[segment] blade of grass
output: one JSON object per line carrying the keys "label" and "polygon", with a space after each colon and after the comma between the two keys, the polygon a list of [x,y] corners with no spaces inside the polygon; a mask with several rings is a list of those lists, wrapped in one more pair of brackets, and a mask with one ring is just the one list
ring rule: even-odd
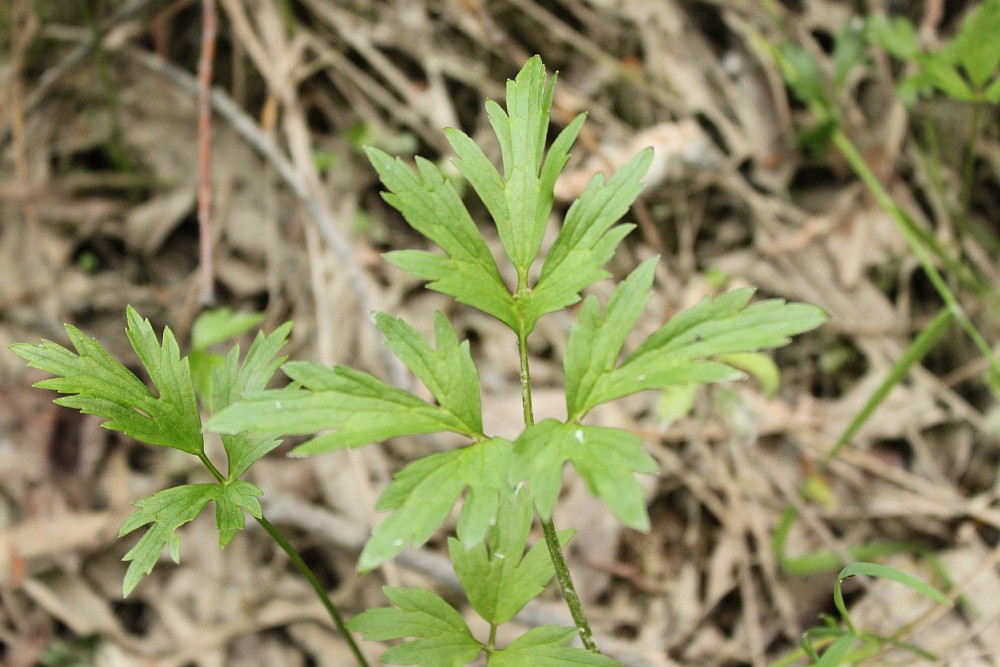
{"label": "blade of grass", "polygon": [[[814,468],[812,472],[799,488],[799,495],[804,498],[808,487],[818,481],[846,444],[851,441],[861,428],[872,416],[894,387],[904,379],[914,365],[920,362],[935,345],[952,321],[955,312],[948,308],[942,308],[906,349],[901,357],[855,416],[827,454]],[[802,576],[828,571],[845,564],[837,554],[827,549],[791,558],[787,553],[787,539],[798,517],[798,511],[790,505],[785,511],[772,538],[772,547],[781,566],[787,572]],[[864,560],[883,555],[913,550],[915,545],[903,542],[880,542],[850,548],[848,551],[853,559]]]}

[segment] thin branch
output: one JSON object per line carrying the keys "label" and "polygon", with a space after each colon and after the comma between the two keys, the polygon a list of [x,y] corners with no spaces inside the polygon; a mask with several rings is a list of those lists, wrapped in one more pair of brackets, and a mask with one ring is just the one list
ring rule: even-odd
{"label": "thin branch", "polygon": [[198,206],[200,275],[200,290],[199,301],[204,305],[214,303],[212,219],[212,113],[211,86],[217,31],[217,17],[214,0],[202,0],[202,31],[201,52],[198,67],[198,138],[199,156],[198,163],[199,173]]}
{"label": "thin branch", "polygon": [[[270,163],[303,204],[316,224],[322,238],[334,252],[343,269],[360,308],[366,312],[377,310],[379,301],[372,279],[360,268],[349,241],[341,235],[324,204],[310,189],[272,138],[263,133],[257,123],[223,91],[217,87],[212,89],[211,101],[213,110],[226,120],[266,161]],[[126,54],[147,69],[167,78],[180,88],[197,96],[199,84],[192,75],[183,69],[153,54],[141,49],[128,49]],[[388,352],[386,347],[379,347],[383,351],[382,359],[397,385],[404,387],[410,383],[409,376],[399,360]]]}

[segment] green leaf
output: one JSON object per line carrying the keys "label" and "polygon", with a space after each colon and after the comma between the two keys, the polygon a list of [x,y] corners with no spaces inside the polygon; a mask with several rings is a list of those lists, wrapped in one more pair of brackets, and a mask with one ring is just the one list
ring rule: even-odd
{"label": "green leaf", "polygon": [[940,604],[951,606],[952,602],[946,595],[912,575],[892,567],[873,563],[857,562],[843,568],[838,576],[834,591],[834,603],[848,627],[852,631],[856,631],[850,617],[843,598],[842,585],[844,580],[857,575],[865,575],[885,579],[899,583],[931,599]]}
{"label": "green leaf", "polygon": [[867,36],[870,41],[881,46],[892,55],[902,60],[909,60],[915,57],[920,49],[919,40],[916,30],[911,22],[903,17],[896,17],[891,20],[884,16],[875,16],[868,19],[866,27]]}
{"label": "green leaf", "polygon": [[[494,216],[501,243],[520,276],[524,277],[539,250],[553,199],[552,186],[568,159],[568,150],[579,130],[582,119],[570,125],[557,140],[543,164],[543,156],[556,77],[547,82],[544,66],[540,57],[534,56],[528,60],[513,81],[507,81],[506,92],[507,111],[491,100],[486,103],[487,115],[500,143],[504,172],[503,204],[496,196],[496,178],[490,177],[484,202]],[[468,162],[468,155],[461,154],[455,166],[477,187],[485,175],[481,160]]]}
{"label": "green leaf", "polygon": [[244,525],[243,509],[258,519],[262,514],[257,499],[263,492],[255,486],[245,481],[236,481],[226,485],[214,484],[199,484],[178,486],[156,493],[133,503],[138,509],[126,519],[121,528],[119,538],[147,524],[152,524],[135,546],[125,554],[123,561],[131,561],[123,582],[123,595],[127,597],[143,577],[151,572],[166,545],[174,562],[179,562],[179,537],[174,534],[180,526],[195,519],[210,500],[217,503],[216,521],[220,532],[220,546],[225,547]]}
{"label": "green leaf", "polygon": [[597,405],[641,391],[680,384],[713,382],[740,378],[742,374],[727,364],[711,360],[731,355],[784,346],[790,341],[790,336],[813,329],[825,321],[826,315],[822,309],[811,305],[788,303],[780,299],[769,299],[747,306],[754,290],[746,288],[726,293],[714,299],[705,299],[677,315],[648,338],[616,368],[597,377],[585,399],[570,412],[574,415],[581,414]]}
{"label": "green leaf", "polygon": [[780,371],[772,357],[766,354],[757,352],[749,352],[747,353],[737,353],[720,356],[720,360],[729,365],[744,371],[758,380],[764,393],[769,398],[774,398],[780,386]]}
{"label": "green leaf", "polygon": [[[472,606],[483,619],[495,626],[508,622],[530,601],[539,595],[554,575],[554,570],[544,541],[538,541],[525,555],[525,550],[533,516],[531,499],[524,492],[503,492],[494,527],[490,528],[489,544],[482,542],[468,550],[458,539],[449,538],[449,550],[456,574]],[[559,535],[561,544],[568,543],[574,531],[561,531]]]}
{"label": "green leaf", "polygon": [[262,509],[257,498],[263,495],[263,491],[253,484],[240,480],[235,480],[226,484],[215,485],[219,490],[214,498],[216,505],[216,523],[220,533],[220,547],[224,548],[229,544],[237,532],[243,529],[245,524],[244,510],[256,519],[262,518]]}
{"label": "green leaf", "polygon": [[1000,64],[1000,4],[997,0],[986,0],[964,18],[961,30],[954,41],[959,59],[973,86],[977,89],[981,89],[994,77]]}
{"label": "green leaf", "polygon": [[625,430],[559,422],[549,418],[528,428],[515,443],[515,458],[510,471],[512,483],[526,481],[540,516],[545,519],[550,518],[561,488],[564,464],[569,460],[581,476],[592,494],[601,499],[618,519],[631,528],[642,531],[649,530],[649,519],[646,509],[643,489],[634,478],[633,472],[656,473],[659,469],[655,461],[642,450],[640,437]]}
{"label": "green leaf", "polygon": [[584,288],[611,275],[603,267],[612,256],[619,243],[634,225],[611,226],[625,214],[642,190],[641,180],[647,171],[654,155],[652,149],[646,149],[636,155],[618,171],[606,185],[601,174],[594,176],[581,196],[571,206],[556,241],[546,256],[539,279],[533,290],[527,293],[526,314],[526,330],[530,332],[539,317],[577,303]]}
{"label": "green leaf", "polygon": [[564,358],[567,401],[567,410],[571,420],[580,419],[592,405],[589,400],[600,377],[613,371],[628,334],[633,328],[649,298],[657,259],[651,258],[640,265],[616,288],[603,315],[596,296],[590,294],[579,311],[578,321],[571,329]]}
{"label": "green leaf", "polygon": [[843,660],[848,654],[853,646],[857,642],[858,637],[852,633],[848,633],[842,635],[831,644],[816,663],[816,667],[838,667],[843,664]]}
{"label": "green leaf", "polygon": [[984,98],[988,103],[993,104],[1000,102],[1000,77],[998,77],[988,86],[984,93]]}
{"label": "green leaf", "polygon": [[193,349],[206,350],[213,345],[225,342],[259,325],[264,318],[262,313],[234,313],[229,307],[222,307],[203,312],[196,318],[191,330],[191,342]]}
{"label": "green leaf", "polygon": [[418,665],[429,667],[459,667],[473,661],[482,650],[482,646],[476,641],[459,613],[440,597],[430,591],[414,588],[387,587],[383,588],[385,595],[397,607],[368,610],[351,619],[347,625],[351,631],[363,633],[367,641],[382,641],[409,638],[416,638],[397,645],[382,653],[381,662],[387,664]]}
{"label": "green leaf", "polygon": [[438,350],[434,350],[415,329],[402,320],[383,313],[375,314],[375,324],[386,338],[386,344],[403,363],[414,372],[431,392],[441,407],[449,411],[463,422],[468,433],[481,433],[482,429],[480,383],[479,377],[471,357],[468,341],[460,342],[444,314],[435,312],[435,336]]}
{"label": "green leaf", "polygon": [[838,35],[835,43],[833,55],[834,69],[833,82],[835,87],[840,88],[845,82],[852,69],[864,59],[866,49],[864,23],[859,19],[849,21]]}
{"label": "green leaf", "polygon": [[378,149],[367,148],[367,155],[388,190],[382,197],[403,215],[409,225],[439,246],[447,256],[416,250],[407,250],[387,253],[386,260],[422,279],[430,281],[429,287],[492,315],[512,327],[516,326],[512,296],[503,281],[484,239],[452,185],[434,164],[422,158],[416,158],[417,172]]}
{"label": "green leaf", "polygon": [[621,666],[618,662],[606,656],[566,645],[577,635],[577,629],[550,625],[534,628],[513,641],[503,649],[492,653],[487,663],[489,667],[564,667],[574,665],[602,667]]}
{"label": "green leaf", "polygon": [[937,88],[953,99],[965,101],[972,101],[975,96],[968,83],[963,79],[956,66],[939,57],[935,54],[921,54],[916,58],[922,70],[932,84]]}
{"label": "green leaf", "polygon": [[480,433],[470,432],[469,427],[462,419],[443,407],[435,406],[403,390],[390,386],[369,374],[339,365],[332,369],[310,362],[289,362],[282,367],[286,374],[304,387],[248,393],[241,401],[228,407],[209,420],[208,429],[224,433],[251,431],[262,436],[308,434],[329,429],[339,429],[334,433],[316,437],[293,450],[294,455],[310,455],[348,447],[355,447],[397,436],[452,431],[474,438],[483,437]]}
{"label": "green leaf", "polygon": [[[238,365],[239,345],[232,346],[222,365],[213,370],[213,405],[216,410],[221,410],[236,402],[247,393],[264,389],[277,369],[284,363],[286,357],[275,357],[285,344],[291,328],[291,323],[286,323],[267,336],[259,332],[251,345],[242,366]],[[249,432],[241,432],[233,434],[223,434],[221,438],[229,461],[228,479],[233,480],[242,476],[251,465],[280,444],[278,439]]]}
{"label": "green leaf", "polygon": [[70,395],[56,400],[57,404],[109,419],[103,426],[152,445],[165,446],[196,455],[204,452],[200,417],[186,357],[181,359],[176,340],[168,327],[164,329],[161,347],[150,324],[130,306],[127,310],[127,334],[157,393],[153,393],[130,371],[109,355],[99,343],[71,325],[66,325],[66,332],[77,353],[50,341],[44,341],[39,345],[20,344],[11,346],[11,350],[29,362],[30,366],[59,376],[36,383],[36,387],[50,389]]}
{"label": "green leaf", "polygon": [[392,515],[378,525],[359,558],[358,569],[363,572],[372,570],[410,546],[418,547],[425,543],[448,517],[456,501],[465,489],[469,489],[459,517],[458,537],[468,549],[483,540],[491,523],[495,521],[500,503],[500,492],[507,487],[507,475],[513,444],[500,438],[494,438],[452,451],[435,454],[418,460],[402,469],[381,495],[376,506],[376,510],[393,510]]}
{"label": "green leaf", "polygon": [[825,78],[815,58],[806,49],[787,43],[783,43],[777,47],[775,53],[777,62],[781,70],[783,77],[797,97],[808,104],[817,106],[829,112],[833,110],[827,93]]}

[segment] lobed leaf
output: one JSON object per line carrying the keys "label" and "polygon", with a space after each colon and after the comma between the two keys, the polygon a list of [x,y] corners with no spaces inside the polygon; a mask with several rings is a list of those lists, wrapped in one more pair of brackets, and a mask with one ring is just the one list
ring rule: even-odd
{"label": "lobed leaf", "polygon": [[351,631],[363,633],[366,640],[377,641],[414,638],[388,649],[380,658],[384,664],[420,665],[431,667],[459,667],[473,661],[483,649],[473,636],[460,614],[439,596],[427,590],[385,586],[383,590],[386,596],[396,607],[367,610],[352,619],[346,624]]}
{"label": "lobed leaf", "polygon": [[233,312],[229,307],[220,307],[203,312],[195,319],[191,332],[191,344],[194,349],[206,350],[211,346],[231,340],[259,325],[264,319],[264,314],[252,312]]}
{"label": "lobed leaf", "polygon": [[620,663],[606,656],[579,648],[567,646],[577,634],[576,628],[549,625],[533,628],[510,643],[504,649],[491,653],[487,663],[489,667],[563,667],[575,665],[599,667],[620,667]]}
{"label": "lobed leaf", "polygon": [[482,433],[480,381],[466,340],[460,344],[454,330],[444,315],[436,311],[435,316],[435,336],[438,350],[433,349],[416,330],[401,319],[382,313],[375,314],[375,324],[386,338],[386,344],[405,365],[416,374],[433,395],[440,406],[460,419],[469,433]]}
{"label": "lobed leaf", "polygon": [[729,292],[714,299],[706,298],[691,308],[678,314],[640,345],[616,370],[599,378],[594,393],[598,404],[644,390],[691,382],[709,382],[740,378],[742,374],[727,364],[709,359],[779,347],[789,344],[791,336],[816,328],[827,319],[822,309],[811,305],[785,302],[781,299],[772,299],[746,305],[754,291],[751,287]]}
{"label": "lobed leaf", "polygon": [[[502,245],[521,277],[525,274],[538,252],[553,200],[552,189],[556,177],[568,160],[567,151],[579,129],[577,124],[572,137],[566,137],[548,157],[544,166],[542,160],[548,128],[555,78],[547,82],[544,66],[539,56],[534,56],[527,61],[513,81],[508,80],[506,88],[506,111],[491,99],[486,105],[488,118],[499,140],[504,170],[504,210],[495,205],[500,216],[494,218]],[[463,174],[470,169],[460,155],[455,164]]]}
{"label": "lobed leaf", "polygon": [[995,76],[1000,65],[1000,0],[986,0],[965,17],[960,31],[955,40],[955,46],[958,57],[972,84],[977,89],[982,89]]}
{"label": "lobed leaf", "polygon": [[416,158],[417,172],[378,149],[370,148],[365,151],[388,191],[382,197],[403,215],[409,225],[439,246],[447,255],[443,256],[424,251],[408,250],[387,253],[386,260],[420,278],[429,281],[429,287],[492,315],[510,326],[516,326],[511,295],[500,275],[495,262],[482,236],[454,188],[434,164],[422,158]]}
{"label": "lobed leaf", "polygon": [[[237,402],[249,392],[263,390],[286,357],[275,357],[287,341],[291,323],[286,323],[267,336],[259,332],[251,345],[241,367],[239,363],[239,345],[233,346],[227,354],[221,367],[213,367],[212,400],[214,410],[219,411]],[[238,479],[255,462],[278,446],[281,440],[248,432],[222,434],[221,438],[227,455],[229,465],[228,476],[230,480]]]}
{"label": "lobed leaf", "polygon": [[500,494],[507,486],[507,472],[513,448],[513,444],[498,437],[452,451],[435,454],[418,460],[403,468],[381,495],[376,506],[376,510],[393,510],[392,515],[378,525],[361,554],[358,565],[360,572],[368,571],[389,560],[408,547],[418,547],[425,543],[448,517],[457,499],[468,488],[467,495],[459,517],[458,534],[465,547],[471,548],[483,540],[491,523],[495,521],[500,504]]}
{"label": "lobed leaf", "polygon": [[220,534],[220,546],[224,547],[229,544],[236,532],[244,527],[244,509],[257,519],[263,515],[258,499],[263,491],[250,483],[238,480],[225,485],[210,483],[177,486],[136,501],[133,506],[139,508],[126,519],[120,530],[119,537],[126,535],[147,524],[152,524],[136,544],[123,557],[123,561],[131,561],[123,582],[123,595],[127,597],[143,577],[151,573],[166,545],[174,562],[179,562],[179,539],[174,532],[181,526],[195,519],[210,501],[215,501],[217,506],[216,521]]}
{"label": "lobed leaf", "polygon": [[657,258],[650,258],[637,267],[615,290],[603,315],[596,296],[592,295],[587,298],[580,310],[577,323],[571,328],[564,360],[568,414],[572,420],[581,418],[595,403],[591,403],[591,397],[600,378],[613,371],[628,334],[633,328],[649,299]]}
{"label": "lobed leaf", "polygon": [[318,436],[292,450],[295,455],[310,455],[348,447],[355,447],[397,436],[451,431],[475,438],[482,434],[472,431],[462,418],[442,407],[433,405],[403,390],[390,386],[369,374],[339,365],[332,369],[310,362],[291,362],[284,364],[283,371],[303,387],[248,393],[241,401],[226,408],[209,420],[208,429],[224,433],[252,432],[261,436],[308,434],[335,428],[335,433]]}
{"label": "lobed leaf", "polygon": [[546,256],[538,282],[529,294],[530,300],[526,306],[527,316],[526,330],[530,331],[539,317],[545,313],[554,312],[577,303],[584,288],[611,275],[603,268],[610,259],[621,240],[630,232],[634,225],[623,225],[612,227],[628,210],[642,190],[641,180],[651,164],[653,151],[647,148],[636,155],[615,173],[609,182],[605,184],[601,173],[594,176],[581,196],[571,206],[556,240]]}
{"label": "lobed leaf", "polygon": [[618,519],[631,528],[643,531],[650,529],[643,490],[634,477],[635,472],[656,473],[659,468],[655,461],[642,450],[640,438],[635,434],[619,429],[591,426],[548,419],[529,427],[515,443],[515,457],[510,469],[511,483],[526,481],[539,515],[545,520],[551,516],[561,488],[564,464],[571,461],[593,495],[601,499]]}
{"label": "lobed leaf", "polygon": [[245,524],[244,510],[257,520],[263,517],[262,508],[257,498],[263,495],[263,491],[253,484],[240,480],[234,480],[225,484],[218,484],[214,485],[218,489],[217,494],[213,498],[216,504],[216,524],[220,534],[220,547],[224,548],[231,542],[236,533],[244,528]]}
{"label": "lobed leaf", "polygon": [[571,331],[564,363],[567,388],[567,408],[571,420],[578,420],[595,406],[641,391],[685,384],[713,382],[741,378],[743,374],[724,361],[727,357],[787,345],[791,336],[815,328],[827,318],[819,307],[773,299],[747,305],[753,293],[752,287],[732,291],[713,299],[707,298],[677,315],[648,338],[620,364],[616,365],[628,331],[632,328],[647,300],[653,276],[653,259],[641,264],[616,290],[603,315],[594,297],[588,298],[581,309],[578,322]]}
{"label": "lobed leaf", "polygon": [[43,341],[40,345],[19,344],[11,346],[12,351],[28,361],[29,366],[58,376],[35,383],[36,387],[51,389],[68,396],[56,399],[55,403],[108,419],[102,426],[152,445],[169,447],[195,455],[203,454],[201,421],[187,360],[180,356],[178,345],[169,327],[164,329],[161,346],[148,320],[142,319],[131,305],[127,310],[127,334],[156,390],[155,394],[129,370],[115,359],[95,340],[71,325],[66,325],[66,331],[76,353],[50,341]]}
{"label": "lobed leaf", "polygon": [[[449,538],[449,550],[456,574],[472,606],[481,617],[493,626],[508,622],[530,601],[539,595],[554,575],[554,570],[544,541],[539,541],[525,555],[525,550],[533,516],[531,499],[523,492],[501,493],[501,501],[495,524],[489,530],[489,544],[482,542],[471,548],[466,548],[459,539]],[[560,543],[567,544],[574,531],[560,531]]]}

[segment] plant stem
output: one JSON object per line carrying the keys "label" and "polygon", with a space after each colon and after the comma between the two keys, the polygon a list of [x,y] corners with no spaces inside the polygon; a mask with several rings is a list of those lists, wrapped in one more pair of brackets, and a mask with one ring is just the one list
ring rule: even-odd
{"label": "plant stem", "polygon": [[[600,654],[577,593],[552,519],[539,518],[549,553],[562,594],[576,626],[584,647],[589,651]],[[522,331],[517,334],[520,362],[520,376],[525,427],[531,427],[534,423],[526,333]]]}
{"label": "plant stem", "polygon": [[304,561],[299,553],[290,543],[265,517],[261,516],[257,521],[274,541],[280,546],[300,573],[308,582],[321,602],[338,630],[347,643],[357,662],[362,667],[369,667],[369,664],[346,626],[339,612],[330,600],[328,594],[315,574]]}
{"label": "plant stem", "polygon": [[[305,562],[299,553],[283,535],[263,515],[256,519],[265,531],[278,545],[286,554],[296,568],[307,581],[323,605],[334,624],[347,643],[357,662],[360,667],[370,667],[354,639],[347,628],[339,612],[333,604],[323,586],[315,574]],[[203,451],[198,457],[220,484],[226,484],[227,480],[213,463],[208,458]]]}
{"label": "plant stem", "polygon": [[541,524],[548,549],[564,599],[570,611],[584,647],[589,651],[599,654],[601,653],[594,640],[591,628],[583,610],[581,602],[577,593],[557,535],[556,529],[552,520],[540,519]]}
{"label": "plant stem", "polygon": [[211,461],[203,449],[197,456],[212,475],[220,484],[224,484],[227,480],[218,469]]}
{"label": "plant stem", "polygon": [[983,102],[980,98],[973,103],[973,109],[966,152],[962,178],[962,187],[960,205],[960,219],[963,224],[963,231],[967,219],[971,214],[971,202],[975,176],[975,168],[976,146],[980,132]]}

